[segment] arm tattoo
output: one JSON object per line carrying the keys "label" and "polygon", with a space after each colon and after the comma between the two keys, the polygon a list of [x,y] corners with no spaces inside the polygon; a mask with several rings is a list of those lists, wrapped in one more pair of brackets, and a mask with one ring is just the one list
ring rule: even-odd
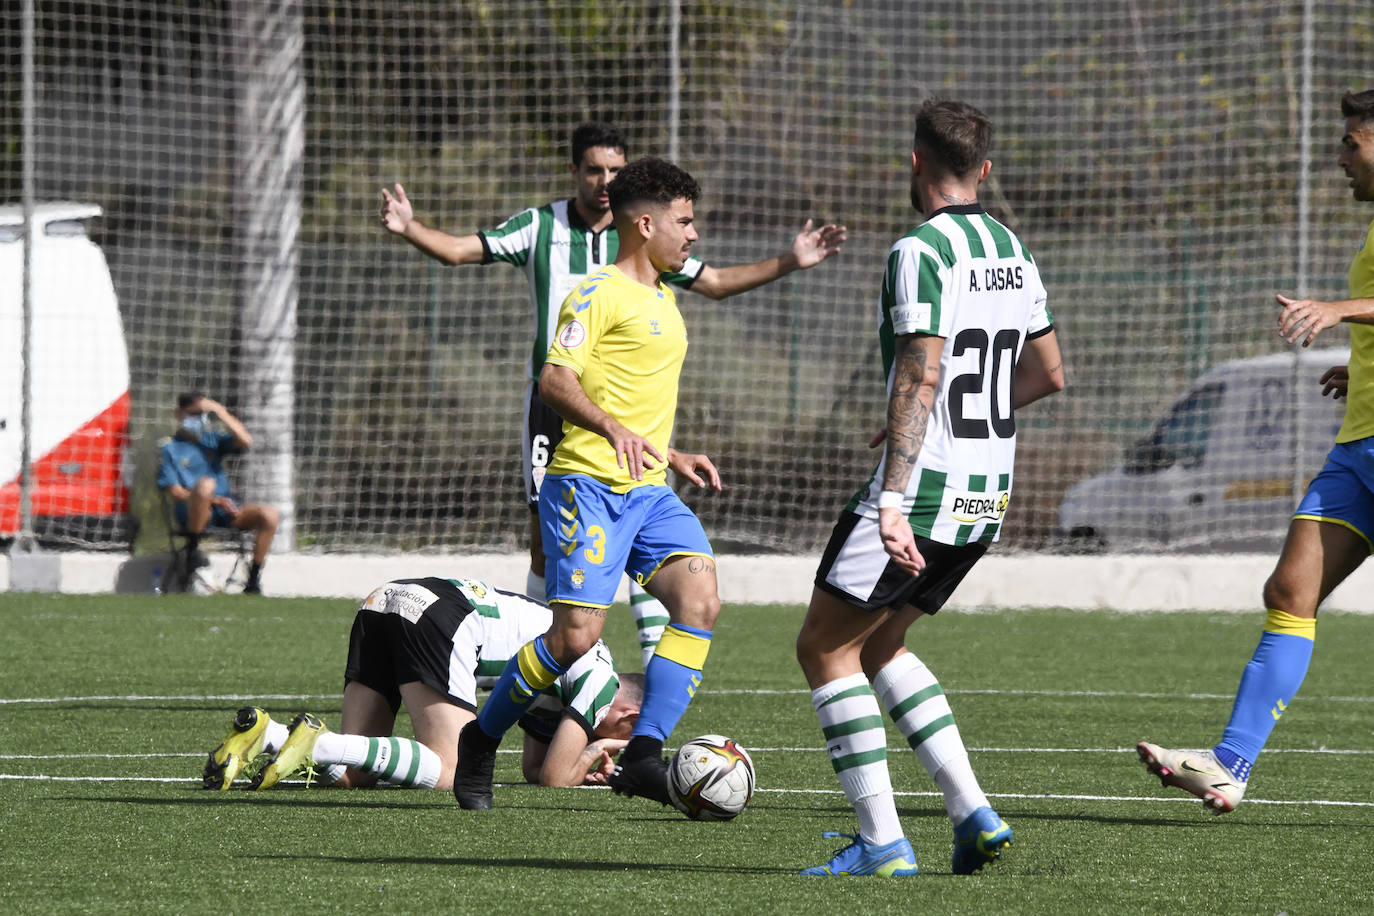
{"label": "arm tattoo", "polygon": [[917,344],[913,337],[898,338],[895,370],[888,408],[888,441],[883,489],[904,492],[923,445],[931,406],[920,396],[927,370],[927,358],[925,349]]}

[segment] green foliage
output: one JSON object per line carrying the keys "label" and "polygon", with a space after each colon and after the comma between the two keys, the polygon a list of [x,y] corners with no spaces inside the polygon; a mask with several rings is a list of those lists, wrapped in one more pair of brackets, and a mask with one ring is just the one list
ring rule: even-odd
{"label": "green foliage", "polygon": [[[911,645],[943,680],[984,788],[1017,834],[1005,859],[974,878],[953,878],[948,871],[950,828],[938,796],[895,729],[889,731],[890,762],[900,811],[923,873],[910,881],[800,879],[795,871],[828,858],[839,845],[821,832],[853,829],[853,816],[839,794],[791,647],[803,611],[786,606],[725,608],[707,666],[707,678],[675,736],[724,731],[754,750],[761,790],[736,822],[706,825],[604,790],[547,790],[518,785],[518,757],[498,757],[497,809],[481,815],[459,810],[447,791],[341,791],[286,784],[267,793],[203,792],[197,779],[207,750],[220,740],[237,705],[258,701],[283,720],[304,706],[338,726],[340,680],[353,601],[20,594],[0,594],[4,715],[0,719],[1,904],[7,912],[182,912],[260,908],[362,912],[562,913],[591,900],[617,912],[681,912],[720,908],[759,913],[826,912],[840,905],[865,913],[933,912],[1108,913],[1151,911],[1342,913],[1368,909],[1368,876],[1353,848],[1370,828],[1368,697],[1364,663],[1374,618],[1324,614],[1315,664],[1256,771],[1247,801],[1233,814],[1214,819],[1193,799],[1169,795],[1138,766],[1131,745],[1141,738],[1199,747],[1215,740],[1224,724],[1239,668],[1255,644],[1256,615],[1079,613],[1065,611],[945,612],[912,628]],[[628,668],[638,656],[626,608],[616,607],[608,619],[608,640]],[[999,676],[989,683],[986,659],[995,659]]]}

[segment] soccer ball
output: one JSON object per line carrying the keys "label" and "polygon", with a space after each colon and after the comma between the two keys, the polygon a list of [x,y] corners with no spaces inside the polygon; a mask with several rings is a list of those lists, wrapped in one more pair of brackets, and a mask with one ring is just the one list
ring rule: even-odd
{"label": "soccer ball", "polygon": [[670,799],[675,807],[691,819],[719,821],[732,819],[742,811],[749,801],[755,789],[755,773],[752,761],[746,750],[731,739],[720,735],[703,735],[688,741],[679,748],[669,765],[668,786]]}

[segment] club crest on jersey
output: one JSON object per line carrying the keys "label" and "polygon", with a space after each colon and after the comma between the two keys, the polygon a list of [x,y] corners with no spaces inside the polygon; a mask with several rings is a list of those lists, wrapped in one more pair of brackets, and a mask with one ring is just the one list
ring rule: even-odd
{"label": "club crest on jersey", "polygon": [[959,492],[954,492],[947,495],[949,501],[949,515],[953,520],[962,524],[974,524],[980,522],[990,522],[1001,521],[1009,503],[1009,491],[998,494]]}
{"label": "club crest on jersey", "polygon": [[651,336],[661,336],[662,332],[660,328],[660,322],[656,319],[650,319],[649,322]]}
{"label": "club crest on jersey", "polygon": [[479,581],[466,578],[455,580],[459,587],[470,596],[479,600],[484,600],[487,595],[487,586],[483,583]]}
{"label": "club crest on jersey", "polygon": [[570,584],[574,590],[580,590],[584,587],[585,581],[585,574],[584,570],[580,568],[575,568],[570,576]]}
{"label": "club crest on jersey", "polygon": [[562,328],[558,336],[558,343],[568,349],[577,349],[586,341],[586,330],[580,321],[573,319]]}

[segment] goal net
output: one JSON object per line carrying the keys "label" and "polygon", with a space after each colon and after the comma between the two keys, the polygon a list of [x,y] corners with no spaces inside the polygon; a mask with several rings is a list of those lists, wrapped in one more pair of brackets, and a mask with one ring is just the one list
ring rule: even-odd
{"label": "goal net", "polygon": [[[130,512],[156,535],[158,441],[170,434],[176,393],[198,388],[236,411],[259,441],[232,469],[238,498],[284,503],[283,546],[322,551],[521,550],[527,525],[518,458],[524,363],[534,332],[523,274],[504,265],[443,267],[392,236],[378,222],[379,189],[401,181],[425,223],[459,235],[494,226],[523,208],[570,196],[566,139],[578,122],[604,119],[626,130],[632,155],[671,155],[701,182],[696,255],[718,267],[781,254],[806,220],[844,222],[850,239],[839,257],[731,299],[679,296],[691,335],[674,444],[710,455],[723,473],[724,493],[682,491],[720,550],[815,553],[878,457],[866,444],[884,421],[876,307],[886,249],[917,221],[907,198],[913,110],[927,96],[963,98],[988,112],[996,126],[984,203],[1024,238],[1042,269],[1064,354],[1070,390],[1020,411],[1017,480],[1002,536],[1009,549],[1060,550],[1066,543],[1114,549],[1227,549],[1280,534],[1297,491],[1318,467],[1340,410],[1312,402],[1322,365],[1296,362],[1275,332],[1275,292],[1344,298],[1347,267],[1370,218],[1335,167],[1342,92],[1367,88],[1374,41],[1366,0],[1220,0],[1159,4],[1112,0],[817,4],[632,0],[216,2],[36,2],[34,145],[22,148],[20,11],[3,13],[6,75],[0,109],[0,205],[20,202],[23,156],[32,157],[37,198],[99,205],[88,232],[109,265],[127,351]],[[0,374],[0,467],[8,506],[17,492],[21,403],[10,371]],[[42,342],[79,360],[94,330],[75,310]],[[18,338],[18,283],[8,257],[0,281],[5,348]],[[67,396],[49,375],[31,401],[38,413]],[[1337,328],[1321,338],[1338,359],[1347,340]]]}

